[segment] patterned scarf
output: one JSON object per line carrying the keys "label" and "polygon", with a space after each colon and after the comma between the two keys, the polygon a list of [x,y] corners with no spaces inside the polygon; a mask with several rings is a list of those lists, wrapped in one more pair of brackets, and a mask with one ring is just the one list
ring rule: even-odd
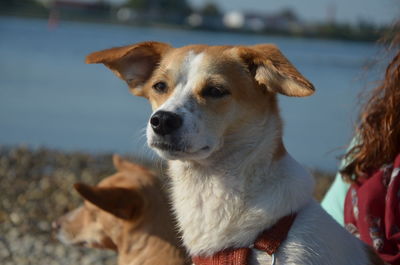
{"label": "patterned scarf", "polygon": [[400,153],[396,158],[393,164],[386,165],[366,176],[357,184],[352,184],[346,195],[344,210],[344,218],[346,229],[366,243],[372,246],[384,261],[394,265],[400,265]]}

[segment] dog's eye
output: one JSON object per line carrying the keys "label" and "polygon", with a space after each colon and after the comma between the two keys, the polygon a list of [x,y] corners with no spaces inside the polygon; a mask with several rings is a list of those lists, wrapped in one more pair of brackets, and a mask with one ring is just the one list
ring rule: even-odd
{"label": "dog's eye", "polygon": [[167,84],[164,82],[158,82],[153,85],[153,89],[158,93],[162,94],[167,92]]}
{"label": "dog's eye", "polygon": [[220,98],[224,96],[229,95],[230,93],[229,91],[221,87],[215,86],[207,86],[202,92],[202,96],[205,97]]}

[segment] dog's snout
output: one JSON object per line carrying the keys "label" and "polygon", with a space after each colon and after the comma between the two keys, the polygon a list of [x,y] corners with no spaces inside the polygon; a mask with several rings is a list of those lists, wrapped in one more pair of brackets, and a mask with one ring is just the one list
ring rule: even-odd
{"label": "dog's snout", "polygon": [[183,122],[181,117],[178,115],[174,113],[166,111],[158,111],[151,117],[150,122],[151,126],[153,130],[156,134],[164,136],[170,134],[180,128]]}

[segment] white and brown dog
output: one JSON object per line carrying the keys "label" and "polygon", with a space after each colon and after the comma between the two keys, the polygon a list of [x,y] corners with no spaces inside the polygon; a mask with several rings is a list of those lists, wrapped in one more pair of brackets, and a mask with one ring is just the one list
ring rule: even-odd
{"label": "white and brown dog", "polygon": [[[147,127],[148,144],[162,157],[169,160],[173,201],[179,225],[182,231],[184,244],[192,256],[209,256],[226,249],[252,246],[259,234],[277,223],[282,217],[296,213],[296,217],[287,236],[275,254],[277,264],[296,264],[353,265],[380,264],[373,252],[336,223],[311,196],[314,186],[313,178],[286,151],[282,142],[282,122],[280,117],[276,93],[297,97],[310,96],[314,91],[312,84],[304,78],[274,45],[236,46],[217,46],[197,45],[175,48],[165,43],[143,42],[134,45],[110,49],[90,54],[87,58],[87,63],[103,63],[118,76],[127,82],[133,94],[147,98],[150,102],[154,111]],[[272,257],[264,252],[252,249],[249,264],[271,264]]]}

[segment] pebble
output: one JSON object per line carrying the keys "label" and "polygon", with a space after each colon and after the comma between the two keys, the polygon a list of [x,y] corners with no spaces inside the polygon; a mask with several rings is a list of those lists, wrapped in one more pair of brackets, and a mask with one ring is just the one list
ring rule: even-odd
{"label": "pebble", "polygon": [[73,209],[83,201],[75,192],[71,192],[73,183],[83,181],[95,184],[104,177],[109,175],[115,171],[112,164],[112,154],[97,154],[71,153],[45,149],[34,150],[24,147],[0,147],[0,265],[64,265],[77,264],[96,265],[100,264],[109,265],[117,265],[116,254],[112,251],[89,249],[64,245],[53,238],[50,223],[63,214],[65,209]]}

